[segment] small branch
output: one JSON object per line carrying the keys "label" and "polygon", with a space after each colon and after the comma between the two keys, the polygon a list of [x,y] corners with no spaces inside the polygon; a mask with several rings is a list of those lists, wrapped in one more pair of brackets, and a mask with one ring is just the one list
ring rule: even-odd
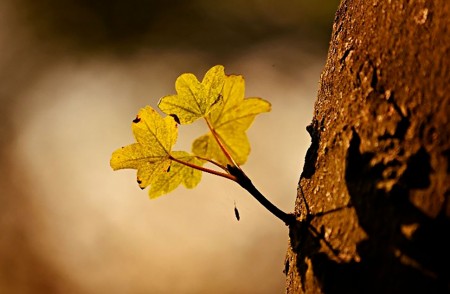
{"label": "small branch", "polygon": [[293,214],[288,214],[284,212],[277,207],[261,194],[257,188],[253,184],[251,181],[239,167],[234,167],[229,164],[228,169],[231,175],[235,176],[236,180],[239,185],[245,189],[259,202],[274,215],[281,220],[288,226],[294,223],[297,220]]}
{"label": "small branch", "polygon": [[227,174],[199,166],[174,158],[170,155],[170,159],[195,169],[226,178],[236,182],[253,196],[261,204],[274,215],[281,220],[288,226],[293,225],[296,221],[296,217],[292,214],[288,214],[282,211],[261,194],[251,181],[235,161],[221,141],[218,135],[206,117],[204,118],[210,131],[224,154],[230,163],[226,167],[212,160],[197,156],[197,158],[207,161],[219,167],[228,172]]}
{"label": "small branch", "polygon": [[214,170],[200,166],[187,162],[181,160],[169,155],[169,159],[192,168],[195,169],[199,170],[203,172],[209,173],[215,175],[223,177],[236,182],[237,180],[235,176],[231,174],[227,173],[225,173]]}

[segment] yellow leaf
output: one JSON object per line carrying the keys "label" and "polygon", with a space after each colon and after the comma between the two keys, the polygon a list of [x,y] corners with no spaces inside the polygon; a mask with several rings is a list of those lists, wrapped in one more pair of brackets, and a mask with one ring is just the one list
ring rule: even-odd
{"label": "yellow leaf", "polygon": [[[170,166],[165,173],[159,175],[157,179],[153,182],[150,188],[149,194],[152,199],[156,198],[162,195],[169,193],[182,184],[187,188],[193,188],[198,185],[201,179],[202,173],[200,170],[194,169],[178,162],[172,161]],[[183,161],[200,166],[202,163],[200,160],[186,152],[180,151],[176,151],[172,153],[172,156]]]}
{"label": "yellow leaf", "polygon": [[[169,115],[164,118],[152,108],[148,106],[140,110],[132,125],[132,129],[136,142],[117,150],[112,154],[110,165],[114,170],[123,169],[137,169],[137,179],[139,186],[143,189],[150,186],[149,193],[150,198],[156,198],[172,191],[181,184],[188,188],[194,188],[200,182],[202,171],[221,176],[229,179],[236,180],[235,176],[231,175],[226,167],[228,163],[234,163],[241,164],[245,163],[250,152],[250,146],[246,133],[257,114],[270,111],[270,103],[260,98],[250,98],[244,99],[245,83],[241,76],[225,76],[223,66],[217,65],[210,69],[205,75],[201,84],[193,74],[183,74],[176,81],[176,87],[177,95],[163,97],[159,103],[161,110]],[[178,132],[177,124],[188,124],[199,118],[204,118],[210,128],[210,133],[200,137],[193,143],[193,155],[183,151],[172,151],[172,147],[176,143]],[[202,166],[206,161],[210,161],[226,171],[224,172],[209,169]]]}
{"label": "yellow leaf", "polygon": [[119,149],[112,154],[110,165],[115,170],[128,168],[131,169],[137,169],[137,179],[139,186],[143,189],[150,185],[149,196],[153,199],[170,192],[177,188],[181,184],[188,188],[193,188],[200,183],[202,172],[198,170],[176,161],[177,160],[193,165],[201,166],[204,162],[189,154],[183,151],[172,151],[172,147],[176,143],[178,131],[177,124],[172,117],[162,117],[152,108],[148,106],[139,111],[132,124],[132,130],[137,142]]}
{"label": "yellow leaf", "polygon": [[173,115],[182,124],[188,124],[193,122],[197,119],[202,117],[208,115],[211,110],[219,104],[220,100],[220,96],[224,83],[225,75],[223,66],[218,65],[211,68],[205,75],[201,83],[197,79],[193,74],[186,73],[177,78],[175,85],[177,95],[166,96],[161,99],[158,105],[163,112],[169,115]]}
{"label": "yellow leaf", "polygon": [[[232,75],[226,77],[222,92],[222,103],[208,114],[206,118],[214,132],[237,164],[244,164],[246,161],[250,152],[250,146],[246,132],[257,115],[264,112],[268,112],[272,109],[270,103],[260,98],[248,98],[244,99],[245,86],[245,82],[242,76]],[[225,165],[230,163],[223,153],[212,133],[210,132],[194,141],[192,150],[194,154],[203,157],[214,159],[221,164]]]}

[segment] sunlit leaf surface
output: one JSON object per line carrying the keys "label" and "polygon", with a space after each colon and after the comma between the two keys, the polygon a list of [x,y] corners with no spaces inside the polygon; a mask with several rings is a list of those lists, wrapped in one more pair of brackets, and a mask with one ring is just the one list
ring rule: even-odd
{"label": "sunlit leaf surface", "polygon": [[[137,169],[137,181],[142,190],[150,185],[149,192],[150,198],[156,198],[172,191],[180,185],[193,189],[200,182],[203,171],[235,180],[235,176],[230,174],[227,164],[241,164],[245,163],[250,152],[250,145],[246,132],[258,114],[270,111],[271,107],[270,103],[260,98],[244,98],[245,84],[243,77],[237,75],[225,76],[223,65],[218,65],[211,68],[205,75],[201,83],[193,74],[183,74],[176,80],[175,87],[178,95],[165,96],[161,99],[158,106],[167,116],[163,117],[149,106],[141,109],[132,124],[132,130],[137,142],[114,151],[109,165],[115,170],[122,169]],[[193,144],[192,150],[193,154],[183,151],[172,151],[178,135],[178,124],[188,124],[198,119],[204,119],[209,129],[208,133],[196,139]],[[209,160],[223,171],[207,169],[201,166]]]}
{"label": "sunlit leaf surface", "polygon": [[224,165],[230,163],[225,156],[212,133],[214,131],[221,142],[231,155],[237,164],[244,164],[246,161],[250,152],[250,144],[246,132],[256,116],[261,113],[270,111],[271,107],[270,103],[260,98],[248,98],[244,99],[245,86],[245,82],[242,76],[232,75],[226,77],[222,93],[223,100],[221,104],[212,111],[206,117],[212,127],[212,131],[194,141],[192,150],[194,154],[204,157],[214,159]]}
{"label": "sunlit leaf surface", "polygon": [[176,141],[178,132],[177,125],[173,118],[168,116],[163,118],[152,108],[148,106],[140,110],[140,111],[132,123],[132,130],[137,142],[119,149],[112,154],[110,165],[114,170],[123,169],[137,169],[137,182],[142,189],[150,186],[149,194],[151,198],[155,198],[173,190],[182,183],[186,188],[193,188],[198,184],[201,178],[201,172],[188,167],[182,164],[175,162],[171,159],[173,157],[182,159],[187,162],[197,163],[201,165],[201,161],[185,152],[172,151],[172,148]]}
{"label": "sunlit leaf surface", "polygon": [[182,124],[187,124],[191,123],[197,119],[209,114],[210,111],[216,106],[220,104],[221,96],[220,96],[224,83],[225,75],[223,66],[217,65],[210,69],[205,75],[201,83],[197,79],[193,74],[187,73],[181,75],[176,81],[175,86],[177,94],[163,97],[158,104],[159,108],[166,114],[174,116]]}

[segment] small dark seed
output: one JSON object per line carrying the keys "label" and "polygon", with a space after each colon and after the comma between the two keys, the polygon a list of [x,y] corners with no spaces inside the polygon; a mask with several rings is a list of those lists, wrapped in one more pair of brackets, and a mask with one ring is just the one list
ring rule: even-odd
{"label": "small dark seed", "polygon": [[237,221],[241,220],[240,219],[239,211],[238,210],[236,206],[235,205],[234,210]]}

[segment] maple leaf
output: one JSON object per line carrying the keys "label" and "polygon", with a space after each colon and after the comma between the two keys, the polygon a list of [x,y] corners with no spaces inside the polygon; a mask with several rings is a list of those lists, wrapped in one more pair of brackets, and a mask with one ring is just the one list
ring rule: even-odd
{"label": "maple leaf", "polygon": [[202,117],[209,114],[212,109],[220,103],[220,95],[224,84],[225,74],[223,65],[217,65],[208,70],[201,83],[197,79],[194,74],[188,73],[183,74],[177,78],[175,85],[177,95],[172,95],[163,97],[158,104],[159,108],[165,113],[174,117],[180,124],[189,124]]}
{"label": "maple leaf", "polygon": [[[162,174],[154,181],[150,187],[149,194],[151,198],[155,198],[168,193],[172,191],[182,184],[187,188],[191,189],[197,186],[201,179],[202,173],[200,170],[192,168],[184,164],[174,161],[170,165],[167,172]],[[190,163],[194,165],[200,166],[204,163],[195,157],[186,152],[182,151],[175,151],[171,153],[173,157],[180,160],[184,162]]]}
{"label": "maple leaf", "polygon": [[[193,162],[198,163],[198,160],[185,152],[172,152],[172,148],[177,139],[178,131],[177,125],[172,117],[161,117],[152,107],[148,106],[139,111],[137,117],[133,120],[132,129],[134,135],[137,142],[119,149],[113,152],[110,162],[111,167],[115,170],[122,169],[137,169],[137,181],[140,187],[143,189],[150,185],[149,194],[150,198],[155,198],[173,190],[182,182],[187,188],[193,188],[200,182],[201,176],[201,171],[187,171],[188,167],[172,161],[181,158],[188,162]],[[170,184],[165,183],[170,179]]]}
{"label": "maple leaf", "polygon": [[[297,220],[293,214],[287,214],[275,206],[259,192],[239,165],[245,163],[250,152],[250,146],[246,133],[257,114],[272,110],[270,103],[260,98],[244,98],[245,88],[245,82],[242,76],[235,75],[225,76],[223,66],[217,65],[210,69],[205,75],[201,84],[193,74],[182,74],[176,81],[176,86],[177,95],[166,96],[161,99],[158,105],[168,116],[164,118],[157,113],[154,109],[148,106],[140,110],[132,124],[132,130],[137,142],[121,148],[113,152],[110,162],[111,167],[115,170],[122,169],[137,169],[137,181],[142,190],[150,185],[149,194],[150,198],[155,198],[168,193],[177,188],[181,184],[188,188],[194,188],[201,181],[202,171],[226,178],[235,182],[245,189],[269,211],[289,226]],[[192,149],[193,155],[183,151],[172,151],[172,147],[176,142],[178,134],[178,124],[188,124],[200,118],[204,118],[210,132],[198,138],[194,141]],[[203,166],[206,161],[223,170],[210,169]],[[235,205],[235,215],[239,222],[240,216]]]}
{"label": "maple leaf", "polygon": [[200,137],[194,141],[192,149],[193,153],[199,156],[214,159],[219,163],[223,165],[231,163],[217,142],[218,139],[237,165],[246,163],[250,150],[250,146],[246,131],[250,126],[257,114],[271,111],[271,104],[266,100],[259,98],[244,98],[245,90],[245,82],[242,76],[238,75],[226,76],[222,92],[222,101],[219,106],[212,111],[205,117],[210,128],[210,132]]}

